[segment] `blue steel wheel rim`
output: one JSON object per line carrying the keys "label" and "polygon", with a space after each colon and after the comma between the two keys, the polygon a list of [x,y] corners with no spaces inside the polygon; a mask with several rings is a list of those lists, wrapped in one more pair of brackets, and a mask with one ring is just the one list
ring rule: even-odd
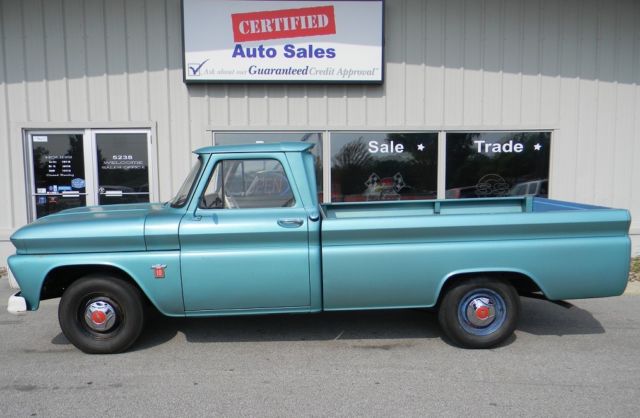
{"label": "blue steel wheel rim", "polygon": [[477,336],[486,336],[495,332],[501,328],[506,321],[507,313],[506,303],[501,295],[491,289],[483,288],[471,290],[463,296],[458,306],[458,321],[461,327],[468,333]]}

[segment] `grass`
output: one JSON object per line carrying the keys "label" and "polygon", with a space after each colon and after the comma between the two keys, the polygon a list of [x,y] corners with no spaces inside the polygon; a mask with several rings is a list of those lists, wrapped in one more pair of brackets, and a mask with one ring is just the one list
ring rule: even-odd
{"label": "grass", "polygon": [[639,256],[632,258],[630,271],[630,275],[629,280],[632,281],[640,281],[640,256]]}

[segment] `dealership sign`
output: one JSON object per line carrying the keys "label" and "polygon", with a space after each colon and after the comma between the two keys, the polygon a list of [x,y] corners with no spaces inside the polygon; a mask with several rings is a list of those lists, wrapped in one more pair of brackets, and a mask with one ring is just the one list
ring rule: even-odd
{"label": "dealership sign", "polygon": [[307,82],[382,83],[383,0],[337,1],[249,1],[227,0],[183,0],[184,60],[184,78],[186,82]]}

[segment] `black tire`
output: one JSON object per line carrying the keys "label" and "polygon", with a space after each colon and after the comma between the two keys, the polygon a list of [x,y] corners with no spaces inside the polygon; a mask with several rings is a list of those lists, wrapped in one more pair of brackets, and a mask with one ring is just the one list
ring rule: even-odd
{"label": "black tire", "polygon": [[451,341],[457,345],[466,348],[480,349],[493,347],[502,342],[512,335],[517,325],[520,309],[520,302],[518,294],[512,285],[506,282],[489,278],[480,277],[461,281],[448,288],[442,299],[438,312],[438,317],[441,328]]}
{"label": "black tire", "polygon": [[124,351],[134,343],[141,333],[144,323],[144,311],[143,300],[138,289],[131,284],[119,278],[102,275],[90,275],[77,280],[63,293],[58,310],[58,316],[61,329],[66,338],[76,347],[86,353],[93,354],[110,354]]}

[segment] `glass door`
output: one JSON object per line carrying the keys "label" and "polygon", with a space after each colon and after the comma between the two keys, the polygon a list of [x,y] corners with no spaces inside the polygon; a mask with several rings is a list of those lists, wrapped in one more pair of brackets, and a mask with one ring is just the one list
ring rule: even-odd
{"label": "glass door", "polygon": [[149,162],[149,132],[108,132],[94,132],[96,154],[97,160],[97,178],[98,204],[103,205],[129,203],[142,203],[150,201],[149,182],[150,171]]}
{"label": "glass door", "polygon": [[83,206],[149,202],[156,198],[157,186],[152,182],[153,170],[151,131],[147,129],[124,130],[106,129],[84,129],[67,131],[43,130],[27,132],[25,136],[26,145],[26,156],[29,177],[30,221],[66,209]]}
{"label": "glass door", "polygon": [[31,133],[28,137],[32,172],[31,179],[31,204],[34,217],[37,218],[58,212],[65,209],[83,206],[87,205],[87,191],[85,173],[85,164],[83,132],[71,132],[69,133]]}

